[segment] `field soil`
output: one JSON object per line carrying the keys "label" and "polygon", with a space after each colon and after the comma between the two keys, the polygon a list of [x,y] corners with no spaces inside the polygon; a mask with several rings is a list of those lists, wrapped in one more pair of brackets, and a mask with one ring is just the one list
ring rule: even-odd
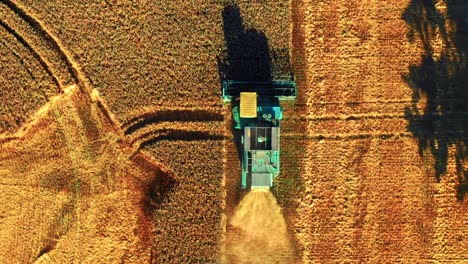
{"label": "field soil", "polygon": [[299,89],[297,101],[283,103],[284,113],[281,135],[281,172],[272,190],[277,203],[267,199],[282,231],[278,234],[288,249],[288,254],[268,259],[272,262],[325,263],[413,263],[442,262],[463,263],[468,259],[467,136],[467,27],[468,5],[460,1],[393,0],[389,1],[320,1],[302,0],[280,1],[128,1],[0,0],[0,101],[0,262],[36,263],[209,263],[241,261],[238,253],[226,258],[226,249],[242,249],[242,240],[228,240],[231,233],[254,232],[241,229],[252,222],[239,216],[246,207],[241,198],[253,196],[239,191],[240,171],[238,132],[234,132],[230,106],[221,103],[221,78],[273,79],[294,77]]}

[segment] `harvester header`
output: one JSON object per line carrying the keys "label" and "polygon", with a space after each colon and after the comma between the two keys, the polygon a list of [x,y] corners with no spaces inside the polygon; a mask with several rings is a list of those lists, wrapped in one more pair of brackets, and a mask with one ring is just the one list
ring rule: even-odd
{"label": "harvester header", "polygon": [[296,100],[297,88],[295,81],[282,81],[260,82],[237,81],[231,80],[224,80],[222,89],[223,93],[223,102],[231,102],[233,98],[239,97],[241,92],[253,92],[257,93],[261,97],[272,97],[282,101],[285,100]]}

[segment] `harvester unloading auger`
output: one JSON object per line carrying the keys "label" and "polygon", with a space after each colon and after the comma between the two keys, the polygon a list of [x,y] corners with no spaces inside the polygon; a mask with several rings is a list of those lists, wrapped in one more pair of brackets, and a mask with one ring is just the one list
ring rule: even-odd
{"label": "harvester unloading auger", "polygon": [[274,180],[280,173],[280,121],[283,115],[280,101],[287,100],[295,100],[297,92],[297,87],[294,81],[249,82],[228,80],[224,80],[222,89],[224,102],[229,102],[233,103],[232,112],[235,123],[235,129],[241,130],[242,157],[241,160],[242,172],[241,189],[247,189],[270,188]]}

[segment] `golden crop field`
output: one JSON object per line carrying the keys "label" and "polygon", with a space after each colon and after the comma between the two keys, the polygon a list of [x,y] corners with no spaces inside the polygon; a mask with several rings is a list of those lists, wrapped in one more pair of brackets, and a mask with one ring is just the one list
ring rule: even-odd
{"label": "golden crop field", "polygon": [[[463,263],[468,261],[468,144],[468,31],[468,3],[456,0],[326,1],[297,0],[263,1],[197,0],[150,1],[2,0],[0,6],[0,181],[0,263],[280,263],[284,262],[305,263]],[[275,181],[272,192],[277,201],[240,191],[239,133],[233,129],[231,106],[221,101],[221,83],[223,79],[265,80],[294,78],[299,88],[296,101],[282,103],[284,110],[281,133],[281,174]],[[275,247],[270,244],[268,256],[251,255],[240,230],[262,234],[264,243],[280,239],[286,251],[275,255]],[[252,196],[273,210],[268,214],[255,213],[255,219],[248,219],[238,211],[253,204]],[[268,236],[257,221],[268,221],[268,217],[281,217],[285,217],[272,226],[282,229]]]}

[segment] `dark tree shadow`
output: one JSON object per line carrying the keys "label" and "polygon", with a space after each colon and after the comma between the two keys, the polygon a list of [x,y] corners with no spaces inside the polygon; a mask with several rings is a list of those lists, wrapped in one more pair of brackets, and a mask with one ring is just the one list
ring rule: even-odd
{"label": "dark tree shadow", "polygon": [[[455,157],[459,182],[457,193],[458,200],[462,200],[468,188],[468,172],[466,166],[468,130],[468,70],[467,66],[468,44],[468,5],[463,0],[447,0],[447,17],[437,10],[433,0],[412,0],[402,17],[410,27],[408,39],[412,42],[419,38],[423,45],[424,50],[421,65],[411,65],[408,74],[403,77],[413,90],[413,105],[405,109],[405,115],[409,122],[408,128],[419,141],[420,155],[425,150],[429,150],[435,161],[434,168],[437,181],[446,173],[450,147],[455,145],[456,151]],[[436,38],[443,42],[444,47],[441,53],[435,54],[432,44]],[[419,110],[417,106],[423,98],[427,101],[424,109]]]}

